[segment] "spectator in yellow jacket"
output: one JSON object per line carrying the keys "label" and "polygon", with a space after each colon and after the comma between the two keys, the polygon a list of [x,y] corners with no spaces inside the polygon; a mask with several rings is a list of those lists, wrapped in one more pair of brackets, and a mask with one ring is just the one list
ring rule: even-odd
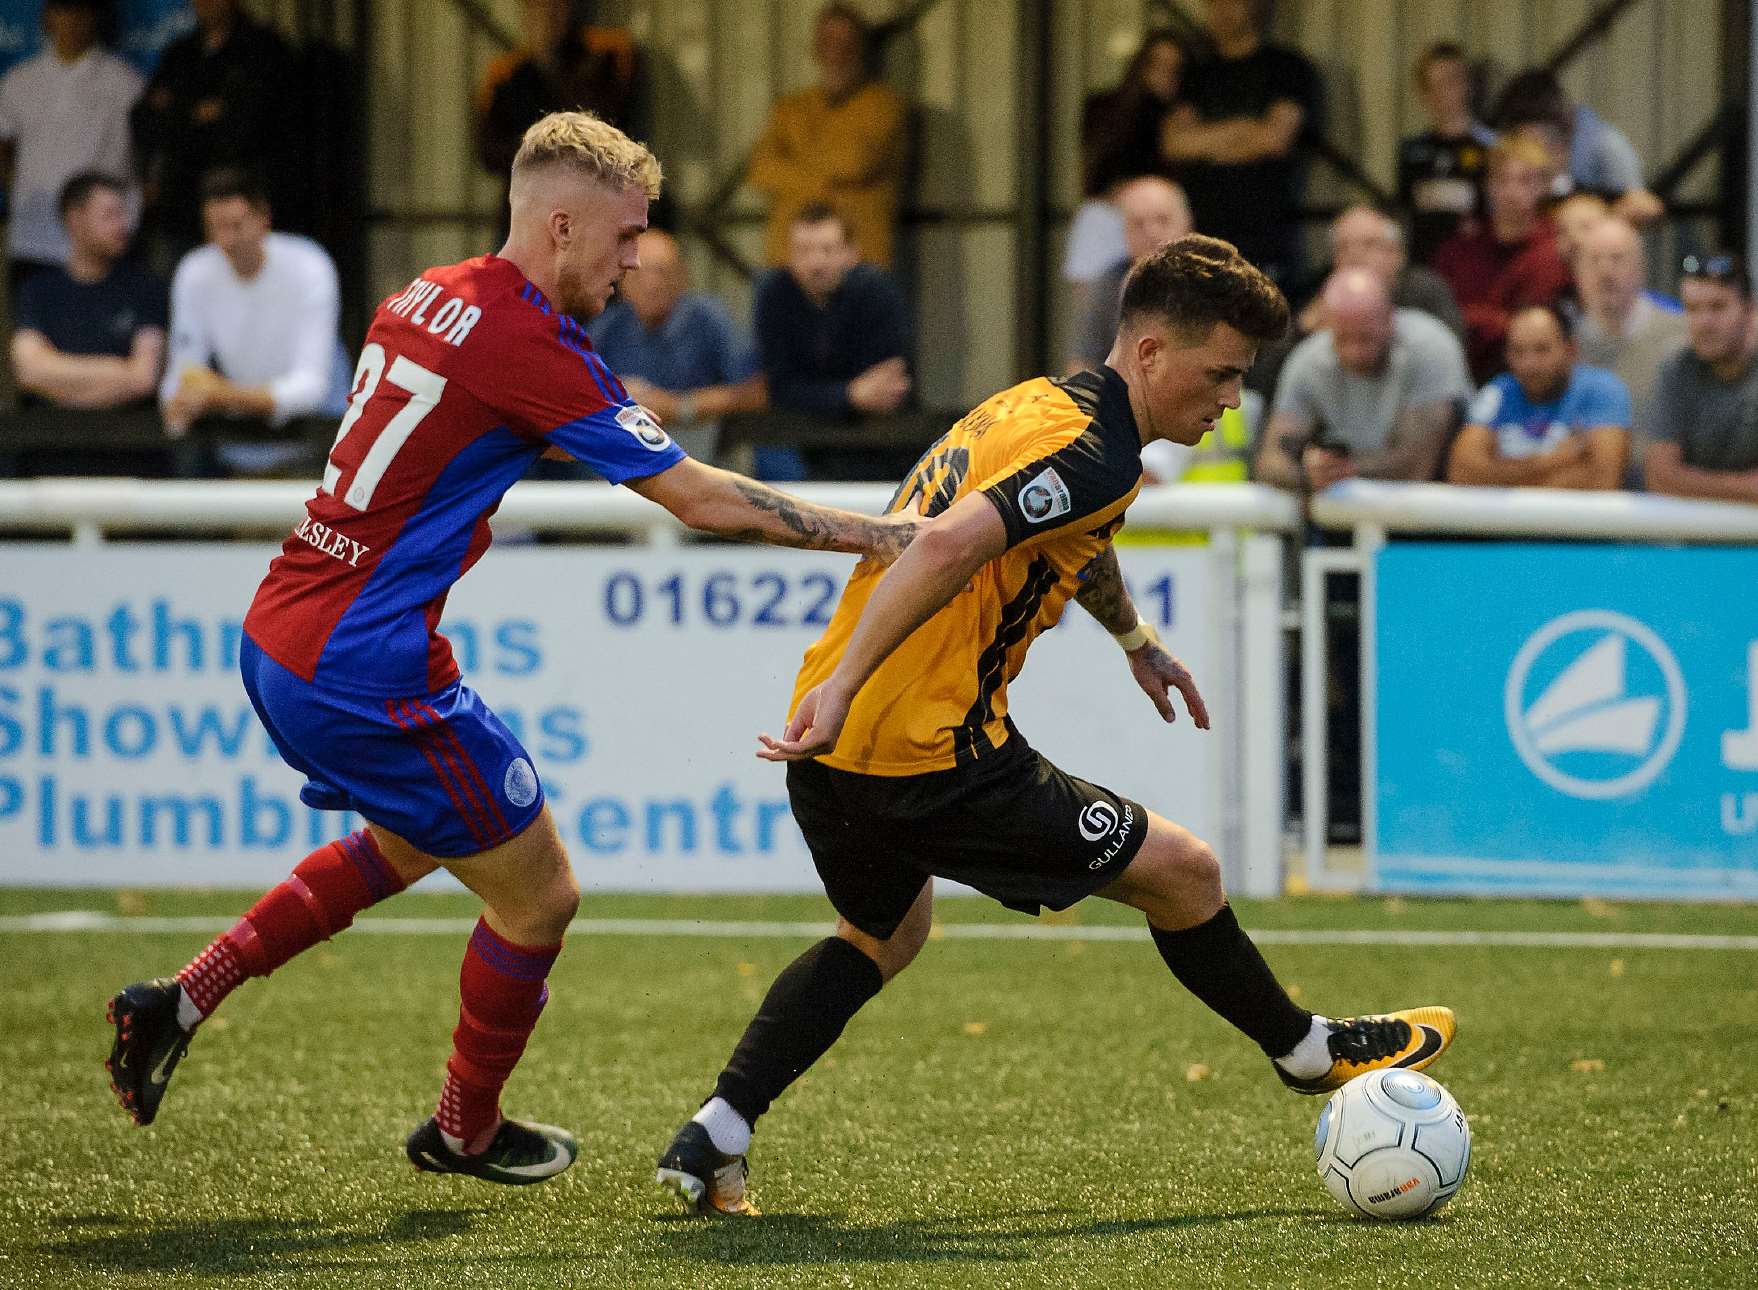
{"label": "spectator in yellow jacket", "polygon": [[799,210],[817,203],[831,204],[847,224],[861,260],[887,268],[893,263],[895,236],[907,154],[905,104],[894,89],[870,78],[868,65],[869,27],[864,17],[848,3],[828,3],[816,19],[812,54],[821,75],[816,87],[777,101],[751,159],[746,182],[770,198],[765,247],[766,261],[773,266],[787,263],[790,228]]}

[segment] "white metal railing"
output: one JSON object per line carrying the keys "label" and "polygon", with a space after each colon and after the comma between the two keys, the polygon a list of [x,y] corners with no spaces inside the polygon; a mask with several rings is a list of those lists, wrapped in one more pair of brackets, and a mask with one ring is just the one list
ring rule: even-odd
{"label": "white metal railing", "polygon": [[1648,493],[1596,492],[1541,488],[1495,488],[1353,480],[1337,485],[1312,499],[1312,520],[1325,527],[1536,538],[1624,540],[1643,542],[1758,542],[1758,506],[1684,499]]}
{"label": "white metal railing", "polygon": [[[0,531],[59,530],[93,542],[113,530],[204,535],[250,529],[273,531],[295,522],[314,488],[310,482],[200,481],[149,481],[115,478],[0,481]],[[497,522],[550,531],[576,533],[638,533],[653,541],[673,540],[684,529],[667,512],[627,489],[604,484],[527,482],[510,489],[497,513]],[[1297,524],[1298,508],[1289,496],[1258,484],[1163,485],[1144,490],[1129,514],[1134,526],[1206,530],[1238,528],[1286,532]],[[873,513],[883,509],[895,490],[887,484],[811,484],[782,486],[802,499]]]}

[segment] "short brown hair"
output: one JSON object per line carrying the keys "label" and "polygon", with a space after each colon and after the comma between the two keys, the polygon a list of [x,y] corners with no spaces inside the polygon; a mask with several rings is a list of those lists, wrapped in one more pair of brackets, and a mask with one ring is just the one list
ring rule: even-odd
{"label": "short brown hair", "polygon": [[553,165],[568,165],[607,187],[619,190],[640,187],[651,201],[661,192],[662,174],[660,164],[651,151],[616,127],[585,111],[550,112],[526,130],[511,168],[515,176],[528,169]]}
{"label": "short brown hair", "polygon": [[844,241],[852,241],[852,232],[847,222],[834,206],[829,203],[821,201],[811,201],[799,208],[789,222],[790,227],[834,223],[838,226]]}
{"label": "short brown hair", "polygon": [[1469,60],[1465,49],[1458,43],[1446,39],[1430,45],[1418,56],[1413,69],[1413,78],[1419,90],[1426,88],[1426,79],[1429,71],[1437,62],[1457,62],[1465,66],[1469,74]]}
{"label": "short brown hair", "polygon": [[1263,342],[1281,338],[1287,331],[1291,312],[1284,296],[1270,278],[1244,258],[1232,244],[1216,238],[1195,234],[1173,241],[1140,260],[1128,274],[1123,292],[1120,323],[1124,325],[1145,315],[1161,318],[1184,337],[1206,337],[1217,323],[1225,323],[1253,340]]}

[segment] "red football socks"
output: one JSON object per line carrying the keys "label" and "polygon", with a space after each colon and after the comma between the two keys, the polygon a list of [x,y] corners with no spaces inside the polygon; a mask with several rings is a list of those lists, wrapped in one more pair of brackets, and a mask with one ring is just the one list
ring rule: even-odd
{"label": "red football socks", "polygon": [[436,1114],[437,1124],[454,1150],[485,1150],[500,1119],[499,1093],[519,1059],[549,995],[544,982],[562,946],[533,947],[517,945],[500,936],[480,919],[470,940],[460,973],[461,1008],[446,1078]]}
{"label": "red football socks", "polygon": [[287,879],[265,894],[234,927],[217,939],[176,975],[190,1002],[204,1019],[245,979],[267,975],[304,950],[348,927],[357,913],[404,889],[405,883],[386,860],[369,832],[363,829],[320,848],[298,864]]}

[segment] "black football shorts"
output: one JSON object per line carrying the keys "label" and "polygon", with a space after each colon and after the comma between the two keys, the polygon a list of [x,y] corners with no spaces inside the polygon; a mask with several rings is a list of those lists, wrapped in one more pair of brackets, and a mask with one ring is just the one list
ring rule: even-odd
{"label": "black football shorts", "polygon": [[994,753],[962,766],[913,776],[887,777],[840,771],[810,760],[789,764],[787,782],[791,804],[831,903],[840,915],[868,934],[885,940],[896,930],[930,875],[961,881],[1010,908],[1030,914],[1067,908],[1113,881],[1135,856],[1146,836],[1147,814],[1142,806],[1102,787],[1066,774],[1032,749],[1010,723],[1008,739]]}

